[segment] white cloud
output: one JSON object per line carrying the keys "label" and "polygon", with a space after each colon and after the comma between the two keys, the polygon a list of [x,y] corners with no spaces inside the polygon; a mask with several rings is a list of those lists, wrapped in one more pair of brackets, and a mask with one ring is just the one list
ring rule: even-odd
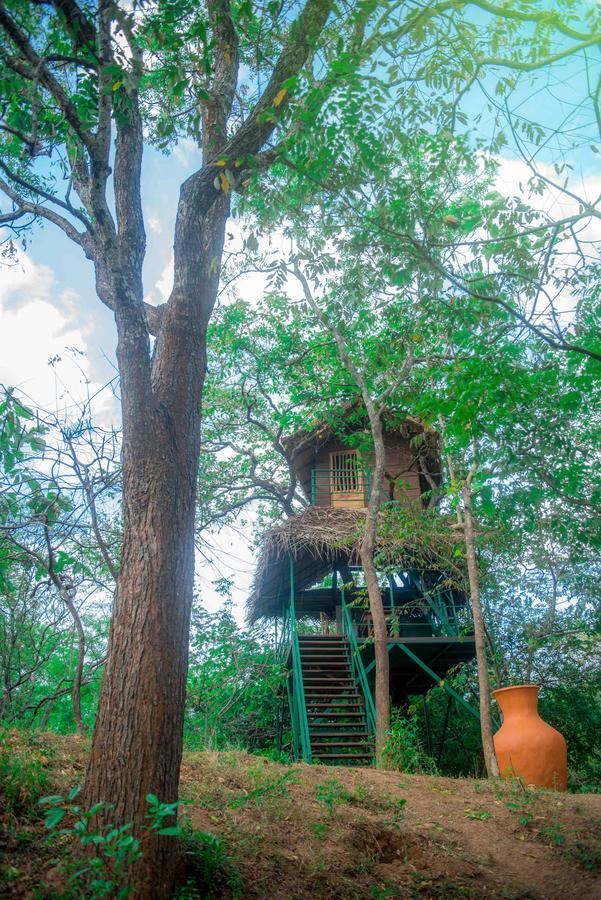
{"label": "white cloud", "polygon": [[[576,215],[579,211],[579,199],[587,203],[595,203],[601,196],[601,176],[595,175],[580,176],[567,170],[558,175],[551,165],[536,164],[536,171],[553,184],[546,184],[543,193],[532,192],[527,185],[533,177],[533,171],[523,161],[501,157],[497,160],[499,164],[499,171],[496,181],[498,191],[507,196],[521,196],[530,206],[543,211],[556,220]],[[580,240],[591,241],[601,241],[601,219],[591,218],[578,227]],[[566,176],[570,178],[566,188],[569,193],[562,189]]]}
{"label": "white cloud", "polygon": [[150,214],[147,217],[147,222],[149,227],[154,233],[158,234],[162,234],[163,227],[161,219],[154,215]]}
{"label": "white cloud", "polygon": [[[49,409],[70,407],[85,399],[89,393],[93,393],[100,387],[90,382],[88,360],[85,355],[87,343],[84,331],[77,321],[80,298],[73,290],[57,292],[55,275],[49,267],[35,264],[27,255],[21,253],[15,266],[3,268],[0,283],[0,383],[16,388],[37,406]],[[61,359],[51,366],[49,359]]]}
{"label": "white cloud", "polygon": [[151,293],[151,297],[149,298],[149,302],[157,302],[162,303],[167,301],[172,291],[174,274],[174,260],[172,251],[168,260],[155,284],[154,288]]}
{"label": "white cloud", "polygon": [[180,140],[173,150],[173,155],[182,166],[186,168],[191,168],[193,164],[200,165],[200,151],[195,141],[191,138],[187,137]]}

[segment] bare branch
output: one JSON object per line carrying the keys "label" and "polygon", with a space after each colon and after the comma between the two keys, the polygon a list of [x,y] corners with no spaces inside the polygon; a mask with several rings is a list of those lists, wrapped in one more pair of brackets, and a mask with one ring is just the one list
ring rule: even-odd
{"label": "bare branch", "polygon": [[89,258],[91,258],[91,243],[88,235],[82,233],[77,230],[69,220],[45,206],[31,202],[27,200],[16,192],[10,186],[4,179],[0,178],[0,189],[14,202],[18,209],[19,215],[27,213],[43,218],[51,222],[61,229],[67,236],[81,247]]}

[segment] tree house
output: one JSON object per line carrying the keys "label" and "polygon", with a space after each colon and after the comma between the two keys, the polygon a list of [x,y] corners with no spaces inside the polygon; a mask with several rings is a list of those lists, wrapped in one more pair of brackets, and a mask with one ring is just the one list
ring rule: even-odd
{"label": "tree house", "polygon": [[[358,549],[370,495],[372,460],[363,417],[337,428],[321,423],[287,438],[284,445],[307,503],[305,510],[283,521],[265,534],[248,607],[248,620],[275,619],[280,653],[288,668],[287,695],[296,758],[335,764],[371,764],[375,716],[373,694],[375,661],[371,620]],[[380,514],[376,560],[388,628],[392,703],[403,704],[411,695],[424,694],[438,682],[477,717],[477,711],[443,682],[447,671],[475,656],[471,617],[463,587],[463,567],[457,555],[458,538],[434,506],[441,481],[440,436],[415,421],[385,421],[386,475]]]}

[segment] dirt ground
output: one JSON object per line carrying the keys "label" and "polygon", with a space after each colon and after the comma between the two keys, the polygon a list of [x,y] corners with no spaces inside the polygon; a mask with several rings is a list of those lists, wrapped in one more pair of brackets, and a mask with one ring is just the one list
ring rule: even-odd
{"label": "dirt ground", "polygon": [[[210,893],[190,886],[183,897],[228,897],[294,900],[306,898],[459,898],[601,898],[601,796],[524,790],[519,783],[494,784],[484,781],[412,775],[368,769],[280,764],[244,752],[186,753],[182,770],[181,794],[188,802],[182,811],[193,829],[220,836],[216,873]],[[44,846],[39,823],[32,822],[18,840],[8,842],[0,864],[0,897],[43,897],[35,887],[53,865],[50,851]],[[52,787],[61,794],[82,779],[87,748],[76,739],[53,739]]]}

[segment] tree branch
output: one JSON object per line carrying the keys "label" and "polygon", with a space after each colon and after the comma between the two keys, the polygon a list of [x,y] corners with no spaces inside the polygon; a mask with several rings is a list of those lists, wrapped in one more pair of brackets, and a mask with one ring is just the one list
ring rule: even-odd
{"label": "tree branch", "polygon": [[[26,213],[43,218],[51,222],[61,229],[70,239],[82,247],[87,257],[91,259],[91,241],[87,235],[78,231],[69,220],[44,206],[29,201],[14,191],[4,179],[0,178],[0,189],[14,202],[18,209],[17,218]],[[3,219],[8,222],[10,214],[4,214]]]}

